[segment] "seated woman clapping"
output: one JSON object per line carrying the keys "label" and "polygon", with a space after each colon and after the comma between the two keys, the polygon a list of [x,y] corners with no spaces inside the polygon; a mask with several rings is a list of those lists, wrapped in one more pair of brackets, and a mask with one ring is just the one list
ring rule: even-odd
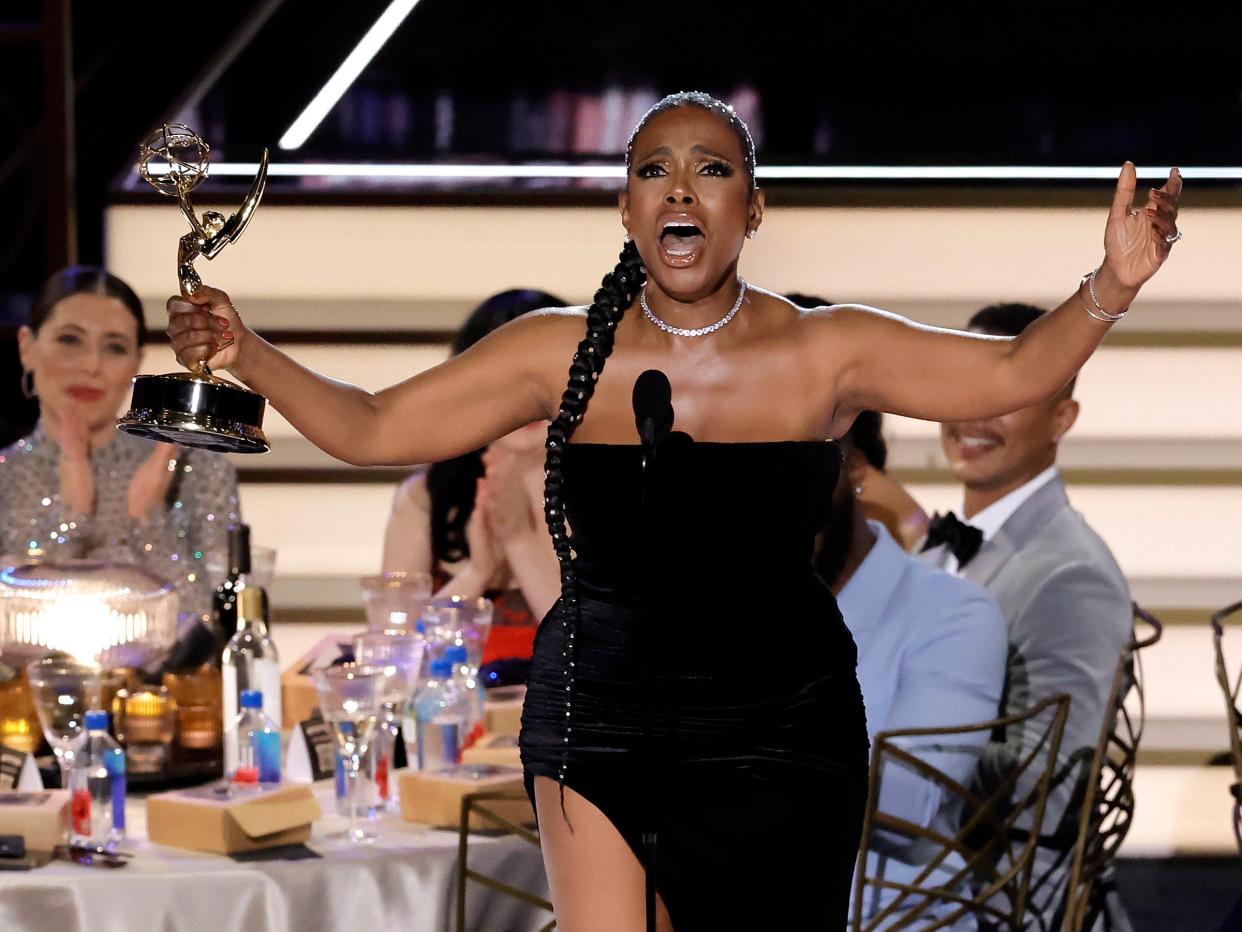
{"label": "seated woman clapping", "polygon": [[156,443],[118,432],[115,426],[117,410],[128,400],[130,381],[138,373],[143,339],[143,312],[140,300],[126,283],[102,269],[78,266],[57,272],[42,287],[18,336],[24,394],[39,401],[39,420],[32,433],[0,452],[0,555],[9,561],[82,557],[137,564],[178,586],[183,611],[207,612],[211,605],[211,582],[203,570],[213,557],[223,564],[227,550],[227,527],[239,520],[235,471],[229,461],[219,454]]}

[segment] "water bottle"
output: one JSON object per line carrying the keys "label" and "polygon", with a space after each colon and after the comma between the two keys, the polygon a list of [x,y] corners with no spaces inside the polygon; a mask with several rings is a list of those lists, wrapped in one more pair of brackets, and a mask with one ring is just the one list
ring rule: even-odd
{"label": "water bottle", "polygon": [[417,769],[424,771],[451,769],[458,765],[472,723],[474,696],[466,677],[460,672],[465,660],[464,647],[455,646],[447,649],[444,655],[432,662],[431,678],[415,699],[416,729],[416,753]]}
{"label": "water bottle", "polygon": [[240,696],[241,710],[224,735],[225,755],[225,774],[231,784],[238,788],[280,782],[281,760],[281,738],[279,729],[263,712],[263,694],[257,690],[244,690]]}
{"label": "water bottle", "polygon": [[221,663],[223,721],[227,723],[235,718],[239,710],[239,698],[242,691],[255,690],[264,694],[267,714],[279,726],[282,721],[280,669],[278,654],[268,632],[266,595],[261,588],[244,583],[236,593],[236,630],[223,651]]}
{"label": "water bottle", "polygon": [[74,755],[70,778],[72,823],[71,833],[74,844],[98,845],[112,852],[125,840],[126,767],[124,750],[107,732],[108,714],[101,710],[89,710],[85,716],[86,734]]}

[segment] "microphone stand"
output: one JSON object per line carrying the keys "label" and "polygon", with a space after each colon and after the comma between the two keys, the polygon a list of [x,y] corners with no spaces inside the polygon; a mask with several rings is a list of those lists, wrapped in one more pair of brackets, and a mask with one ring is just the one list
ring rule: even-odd
{"label": "microphone stand", "polygon": [[632,402],[642,449],[639,514],[640,572],[636,638],[640,661],[641,725],[640,761],[643,773],[642,788],[641,858],[645,876],[645,912],[646,932],[656,932],[656,884],[658,837],[657,781],[655,743],[652,726],[652,655],[656,639],[652,630],[653,569],[651,555],[651,495],[653,471],[659,443],[672,427],[671,389],[666,376],[658,370],[647,370],[640,375],[634,386]]}

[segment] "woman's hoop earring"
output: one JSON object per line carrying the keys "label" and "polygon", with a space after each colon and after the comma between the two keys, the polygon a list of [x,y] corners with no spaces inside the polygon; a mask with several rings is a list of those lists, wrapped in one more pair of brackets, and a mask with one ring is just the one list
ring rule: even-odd
{"label": "woman's hoop earring", "polygon": [[20,384],[22,394],[26,399],[31,400],[37,398],[37,391],[34,384],[34,375],[32,369],[23,369]]}

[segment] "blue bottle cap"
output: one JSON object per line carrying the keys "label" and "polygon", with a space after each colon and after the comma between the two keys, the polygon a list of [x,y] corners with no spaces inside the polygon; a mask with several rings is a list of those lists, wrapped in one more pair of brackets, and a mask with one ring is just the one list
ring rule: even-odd
{"label": "blue bottle cap", "polygon": [[430,667],[430,673],[433,678],[441,678],[451,676],[453,668],[453,663],[446,655],[433,660]]}
{"label": "blue bottle cap", "polygon": [[244,709],[262,709],[262,693],[258,690],[243,690],[240,694],[240,706]]}
{"label": "blue bottle cap", "polygon": [[101,710],[88,710],[85,715],[85,726],[87,730],[105,730],[108,725],[108,712]]}
{"label": "blue bottle cap", "polygon": [[444,657],[452,664],[461,664],[466,662],[468,654],[464,645],[455,644],[447,648]]}

